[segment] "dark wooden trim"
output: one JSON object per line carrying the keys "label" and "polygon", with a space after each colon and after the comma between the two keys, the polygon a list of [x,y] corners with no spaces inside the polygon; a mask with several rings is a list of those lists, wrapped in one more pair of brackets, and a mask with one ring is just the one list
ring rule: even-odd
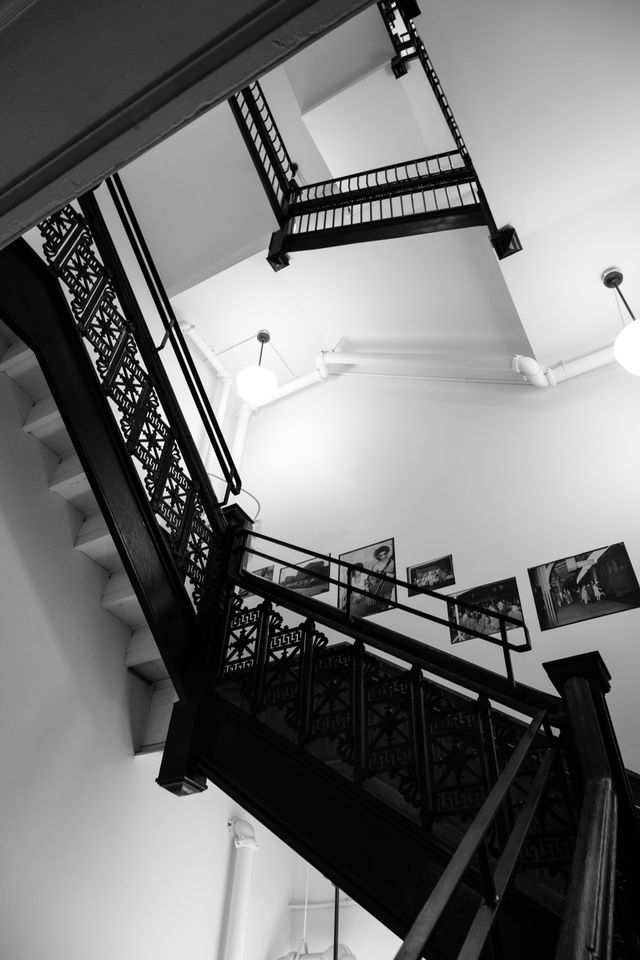
{"label": "dark wooden trim", "polygon": [[24,241],[20,240],[0,252],[0,317],[35,353],[116,545],[179,697],[193,697],[200,687],[205,647],[196,616],[163,534],[156,521],[147,497],[101,388],[97,377],[57,281],[46,266]]}

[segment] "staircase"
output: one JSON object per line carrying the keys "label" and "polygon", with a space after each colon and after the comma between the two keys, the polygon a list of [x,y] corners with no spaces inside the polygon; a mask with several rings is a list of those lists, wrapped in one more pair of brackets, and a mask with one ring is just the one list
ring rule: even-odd
{"label": "staircase", "polygon": [[[205,789],[210,778],[398,934],[407,938],[399,957],[414,960],[426,949],[432,958],[640,956],[635,909],[640,848],[635,810],[604,699],[609,677],[598,655],[548,664],[559,697],[546,695],[517,683],[510,668],[509,617],[497,614],[508,676],[501,677],[390,630],[340,611],[245,572],[251,528],[241,510],[217,502],[94,200],[83,197],[82,212],[68,207],[42,225],[49,267],[22,241],[0,252],[0,317],[8,326],[1,367],[33,400],[25,425],[57,458],[51,486],[83,514],[76,546],[108,571],[103,604],[133,629],[127,661],[166,708],[176,695],[158,783],[180,796]],[[238,489],[238,478],[223,446],[217,450],[230,490]],[[161,735],[148,728],[140,749],[152,749]],[[169,316],[166,336],[176,335]],[[243,603],[238,587],[251,593]]]}

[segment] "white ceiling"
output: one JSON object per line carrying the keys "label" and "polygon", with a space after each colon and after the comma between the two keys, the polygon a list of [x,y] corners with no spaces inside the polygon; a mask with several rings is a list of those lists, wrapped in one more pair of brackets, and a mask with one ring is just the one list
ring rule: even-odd
{"label": "white ceiling", "polygon": [[[632,303],[640,304],[640,131],[633,121],[640,82],[640,60],[635,49],[640,30],[640,5],[633,0],[543,0],[535,5],[522,0],[424,0],[417,24],[442,81],[499,225],[513,223],[525,249],[499,264],[483,227],[295,254],[288,268],[275,275],[263,259],[269,235],[276,225],[227,105],[222,105],[126,168],[124,179],[161,272],[179,311],[218,350],[266,327],[295,375],[308,372],[319,349],[330,349],[341,339],[349,348],[509,356],[515,352],[532,352],[551,365],[610,344],[621,324],[612,294],[600,286],[600,272],[613,263],[625,270],[625,291]],[[418,64],[411,64],[409,77],[395,81],[387,64],[392,52],[375,5],[264,79],[263,86],[291,154],[307,182],[451,148],[451,142]],[[241,348],[225,356],[232,365],[246,362]]]}

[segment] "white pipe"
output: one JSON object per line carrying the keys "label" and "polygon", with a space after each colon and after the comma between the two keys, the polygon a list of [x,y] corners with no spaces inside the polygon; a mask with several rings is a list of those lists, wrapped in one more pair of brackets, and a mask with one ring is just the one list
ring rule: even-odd
{"label": "white pipe", "polygon": [[194,325],[184,322],[180,322],[180,327],[202,354],[205,359],[212,366],[218,377],[224,380],[232,380],[231,375],[223,363],[215,353],[211,347],[198,333]]}
{"label": "white pipe", "polygon": [[525,382],[541,388],[550,386],[555,387],[558,382],[570,379],[614,362],[613,346],[610,346],[580,357],[561,362],[549,368],[544,368],[532,357],[513,356],[512,367],[514,371],[521,373]]}
{"label": "white pipe", "polygon": [[555,386],[555,381],[549,377],[550,370],[542,368],[538,361],[531,357],[524,357],[519,355],[515,355],[512,362],[512,369],[521,374],[525,383],[529,383],[535,387],[542,388],[550,386]]}
{"label": "white pipe", "polygon": [[451,368],[456,367],[491,370],[491,371],[508,369],[511,361],[511,357],[481,356],[467,356],[424,354],[364,353],[336,351],[323,351],[320,356],[327,366],[338,365],[363,365],[379,367],[417,367],[434,366]]}
{"label": "white pipe", "polygon": [[232,381],[231,377],[225,378],[220,377],[214,400],[214,412],[219,425],[222,429],[232,385]]}
{"label": "white pipe", "polygon": [[231,447],[231,458],[239,470],[245,444],[249,421],[255,409],[245,403],[240,408],[237,415],[235,431]]}
{"label": "white pipe", "polygon": [[246,930],[248,925],[251,877],[253,866],[253,854],[258,847],[252,825],[243,819],[236,818],[229,821],[227,825],[234,838],[235,860],[233,867],[233,876],[226,931],[225,960],[244,960]]}
{"label": "white pipe", "polygon": [[315,358],[315,366],[314,370],[307,374],[297,378],[279,387],[273,397],[264,403],[257,405],[257,409],[261,409],[287,396],[320,382],[324,381],[327,377],[329,372],[322,353]]}
{"label": "white pipe", "polygon": [[610,346],[575,359],[567,361],[562,361],[553,367],[551,371],[557,381],[566,380],[614,362],[615,360],[613,346]]}

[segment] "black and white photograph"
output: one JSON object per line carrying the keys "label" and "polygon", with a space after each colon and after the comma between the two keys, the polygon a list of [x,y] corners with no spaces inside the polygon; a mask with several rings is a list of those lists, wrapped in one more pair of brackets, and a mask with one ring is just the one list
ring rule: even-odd
{"label": "black and white photograph", "polygon": [[[340,567],[340,580],[345,581],[348,575],[352,590],[349,607],[352,616],[365,617],[387,610],[396,599],[397,593],[395,585],[379,578],[376,574],[382,574],[389,577],[395,577],[395,550],[393,537],[340,555],[339,560],[352,565],[348,568]],[[340,585],[338,593],[338,609],[347,612],[347,592],[346,585]]]}
{"label": "black and white photograph", "polygon": [[569,624],[607,615],[640,606],[640,587],[624,544],[621,542],[529,568],[528,572],[541,629],[546,630]]}
{"label": "black and white photograph", "polygon": [[[274,564],[246,572],[253,574],[253,576],[260,577],[268,581],[273,581],[274,577]],[[243,588],[238,588],[238,596],[242,598],[252,595],[250,591]]]}
{"label": "black and white photograph", "polygon": [[[524,621],[521,603],[516,578],[512,577],[486,584],[452,594],[457,599],[481,607],[482,611],[466,610],[449,601],[448,606],[449,619],[459,627],[466,627],[489,636],[500,633],[499,621],[490,614],[494,612],[519,620]],[[473,638],[473,636],[453,626],[450,630],[452,643],[459,643]],[[507,623],[507,630],[517,629],[516,625]]]}
{"label": "black and white photograph", "polygon": [[420,594],[420,588],[435,590],[455,584],[452,555],[449,555],[415,565],[407,568],[408,596],[412,597]]}
{"label": "black and white photograph", "polygon": [[284,567],[280,570],[279,581],[281,586],[307,597],[311,597],[327,592],[330,587],[329,579],[330,575],[330,562],[320,558],[315,558],[297,565],[304,569],[298,569],[291,567]]}

